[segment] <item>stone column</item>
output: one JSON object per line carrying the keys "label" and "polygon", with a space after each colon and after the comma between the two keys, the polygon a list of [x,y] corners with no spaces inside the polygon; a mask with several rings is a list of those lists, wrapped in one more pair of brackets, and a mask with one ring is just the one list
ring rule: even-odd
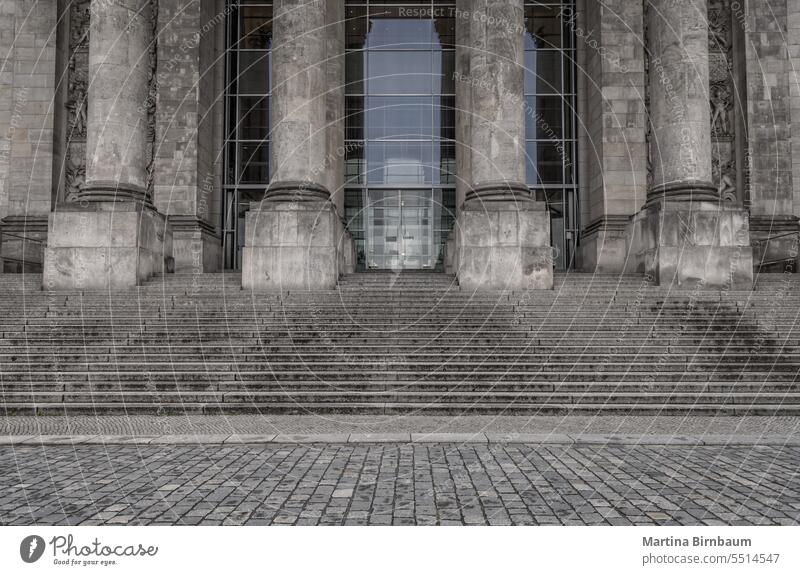
{"label": "stone column", "polygon": [[53,289],[100,289],[132,287],[171,264],[171,235],[166,219],[153,208],[150,190],[150,164],[153,142],[156,95],[154,83],[156,3],[149,0],[93,0],[90,11],[90,26],[86,182],[77,194],[77,202],[58,206],[50,218],[48,248],[45,255],[44,286]]}
{"label": "stone column", "polygon": [[549,217],[544,203],[534,201],[525,182],[525,109],[523,96],[525,24],[522,0],[472,0],[470,8],[458,18],[458,27],[469,26],[458,37],[467,41],[469,56],[469,76],[458,75],[456,81],[468,83],[470,92],[467,129],[459,132],[468,138],[469,158],[468,190],[457,223],[458,258],[457,267],[460,284],[468,289],[551,289],[552,281]]}
{"label": "stone column", "polygon": [[246,235],[243,256],[243,284],[245,288],[278,290],[299,289],[334,289],[339,273],[339,244],[344,231],[326,183],[334,180],[328,174],[335,162],[344,160],[338,156],[329,159],[326,121],[328,34],[338,31],[339,26],[328,26],[327,11],[340,7],[322,0],[278,0],[274,5],[272,61],[272,83],[271,180],[264,202],[246,216]]}
{"label": "stone column", "polygon": [[150,203],[152,199],[148,191],[147,158],[149,79],[151,72],[150,49],[154,39],[150,0],[95,0],[91,7],[90,28],[86,182],[77,198],[93,201],[135,200]]}
{"label": "stone column", "polygon": [[648,203],[666,199],[680,201],[717,201],[718,195],[712,182],[711,159],[710,111],[708,92],[709,80],[707,0],[646,0],[650,5],[648,11],[648,24],[650,59],[650,110],[652,157],[652,185],[648,192]]}
{"label": "stone column", "polygon": [[648,30],[650,115],[650,156],[652,168],[652,179],[645,208],[634,217],[632,249],[638,268],[652,275],[659,284],[670,284],[679,287],[752,287],[752,251],[750,247],[747,215],[742,209],[721,204],[716,190],[712,183],[709,92],[708,24],[706,0],[646,0]]}

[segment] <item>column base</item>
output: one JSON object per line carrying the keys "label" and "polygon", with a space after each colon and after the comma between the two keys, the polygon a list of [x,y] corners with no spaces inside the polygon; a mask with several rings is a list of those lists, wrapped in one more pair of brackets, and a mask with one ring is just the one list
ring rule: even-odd
{"label": "column base", "polygon": [[166,218],[151,207],[135,202],[84,202],[60,205],[50,216],[47,247],[45,251],[43,280],[45,289],[58,290],[64,289],[117,290],[135,287],[154,274],[172,270],[172,233]]}
{"label": "column base", "polygon": [[182,216],[177,215],[168,217],[173,233],[173,252],[175,273],[206,273],[219,271],[221,252],[221,243],[219,234],[210,224],[195,216]]}
{"label": "column base", "polygon": [[348,265],[353,265],[355,260],[352,247],[341,221],[331,201],[279,201],[265,200],[255,209],[246,214],[246,233],[242,264],[242,285],[246,289],[278,291],[335,289],[340,271],[346,271]]}
{"label": "column base", "polygon": [[44,252],[47,238],[48,218],[45,214],[41,216],[7,216],[0,223],[0,273],[37,273],[42,271]]}
{"label": "column base", "polygon": [[553,289],[553,256],[550,241],[550,225],[549,214],[543,202],[525,201],[489,201],[480,203],[467,201],[459,214],[456,226],[457,257],[452,263],[456,267],[459,283],[465,290],[504,290]]}
{"label": "column base", "polygon": [[721,205],[715,202],[660,202],[647,206],[633,217],[631,237],[631,257],[635,263],[635,270],[652,276],[656,284],[688,289],[698,287],[722,289],[753,289],[753,263],[747,211],[737,207]]}

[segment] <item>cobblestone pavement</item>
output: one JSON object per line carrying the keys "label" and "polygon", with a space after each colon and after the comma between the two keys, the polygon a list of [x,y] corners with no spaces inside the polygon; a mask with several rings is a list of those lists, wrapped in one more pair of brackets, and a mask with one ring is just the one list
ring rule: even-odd
{"label": "cobblestone pavement", "polygon": [[425,444],[391,443],[387,444],[273,444],[258,446],[94,446],[0,447],[0,523],[56,525],[101,524],[547,524],[679,524],[702,525],[735,524],[800,524],[800,446],[623,446],[429,443]]}
{"label": "cobblestone pavement", "polygon": [[9,435],[67,434],[82,435],[217,434],[311,434],[334,433],[392,433],[401,432],[424,433],[501,433],[576,434],[703,435],[707,434],[800,436],[800,417],[660,416],[491,416],[487,415],[447,416],[362,416],[328,414],[324,415],[263,415],[105,416],[0,416],[0,434]]}

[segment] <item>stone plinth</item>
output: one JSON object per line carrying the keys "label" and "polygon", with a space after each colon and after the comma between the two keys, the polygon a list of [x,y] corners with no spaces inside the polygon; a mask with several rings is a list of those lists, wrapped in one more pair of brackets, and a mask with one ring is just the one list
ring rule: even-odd
{"label": "stone plinth", "polygon": [[800,247],[800,222],[797,216],[763,216],[751,214],[750,219],[750,232],[755,269],[762,273],[797,273],[798,248]]}
{"label": "stone plinth", "polygon": [[44,261],[44,289],[123,289],[136,286],[154,274],[172,270],[172,236],[170,227],[163,215],[141,203],[98,203],[60,205],[56,212],[50,214],[48,241]]}
{"label": "stone plinth", "polygon": [[217,269],[219,264],[221,248],[221,244],[219,235],[214,228],[203,219],[193,216],[168,216],[173,235],[173,255],[175,262],[175,272],[180,273],[202,273]]}
{"label": "stone plinth", "polygon": [[247,213],[245,246],[243,250],[242,283],[245,289],[278,291],[335,289],[343,256],[345,239],[341,221],[331,201],[273,201],[265,200],[255,209]]}
{"label": "stone plinth", "polygon": [[457,258],[459,284],[467,290],[507,290],[552,289],[553,281],[552,250],[550,246],[550,229],[549,214],[543,202],[494,201],[481,204],[468,202],[460,212],[457,223],[457,235],[460,248]]}
{"label": "stone plinth", "polygon": [[724,206],[711,202],[662,202],[652,204],[637,214],[633,221],[631,254],[636,271],[652,275],[657,284],[690,289],[701,285],[706,288],[731,289],[751,289],[753,281],[753,261],[749,235],[749,224],[747,212],[740,208]]}

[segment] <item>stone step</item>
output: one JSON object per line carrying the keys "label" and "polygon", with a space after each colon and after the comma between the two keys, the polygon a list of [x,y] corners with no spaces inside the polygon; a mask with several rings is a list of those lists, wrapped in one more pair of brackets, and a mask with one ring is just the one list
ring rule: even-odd
{"label": "stone step", "polygon": [[94,402],[68,404],[59,402],[53,403],[7,403],[4,408],[9,415],[78,415],[83,414],[96,415],[122,413],[127,415],[146,414],[166,415],[171,414],[189,415],[194,414],[316,414],[359,414],[402,415],[406,414],[425,415],[483,414],[492,415],[564,415],[686,416],[693,415],[716,416],[800,416],[800,408],[796,405],[753,405],[700,403],[671,405],[649,404],[577,404],[495,403],[471,402],[462,404],[456,403],[360,403],[347,401],[343,403],[309,403],[299,404],[295,402],[260,404],[251,402],[239,404],[231,403],[148,403],[144,404],[126,403],[123,408],[119,404]]}

